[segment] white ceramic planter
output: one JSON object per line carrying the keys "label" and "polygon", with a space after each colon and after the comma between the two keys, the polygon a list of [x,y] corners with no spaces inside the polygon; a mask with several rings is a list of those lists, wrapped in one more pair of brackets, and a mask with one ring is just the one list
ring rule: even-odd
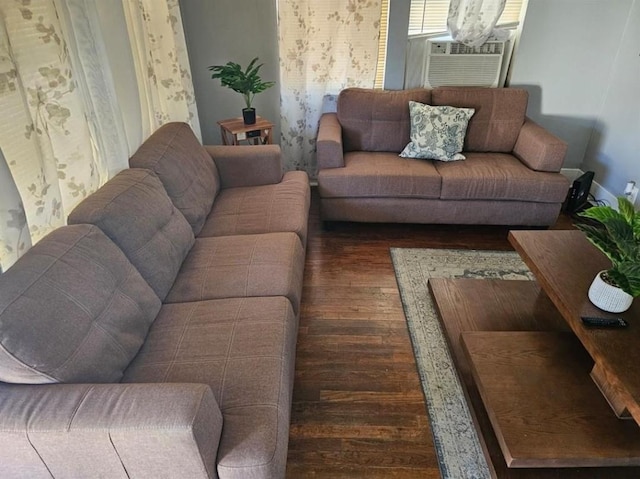
{"label": "white ceramic planter", "polygon": [[588,296],[592,303],[599,308],[605,311],[613,313],[618,313],[626,311],[631,305],[633,301],[633,297],[621,289],[607,283],[601,278],[601,274],[606,271],[601,271],[594,279],[589,289]]}

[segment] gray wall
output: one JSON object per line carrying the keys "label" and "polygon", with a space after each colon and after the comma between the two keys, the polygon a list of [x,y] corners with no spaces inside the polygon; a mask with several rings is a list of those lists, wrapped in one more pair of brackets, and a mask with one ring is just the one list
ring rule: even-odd
{"label": "gray wall", "polygon": [[[597,119],[582,169],[595,171],[597,181],[616,196],[621,194],[627,181],[631,180],[640,185],[640,0],[635,0],[628,16],[620,47],[615,54],[615,58],[610,74],[610,80],[605,92],[604,100]],[[640,198],[637,198],[636,205],[640,205]]]}
{"label": "gray wall", "polygon": [[599,120],[599,116],[610,81],[615,55],[621,44],[624,28],[633,0],[530,0],[518,47],[515,54],[510,75],[509,85],[526,88],[530,93],[528,115],[570,144],[564,166],[568,168],[581,168],[591,134]]}
{"label": "gray wall", "polygon": [[[277,19],[276,0],[179,0],[190,62],[203,139],[204,144],[221,144],[221,139],[217,121],[240,116],[244,103],[241,95],[227,88],[221,87],[219,80],[213,80],[207,66],[222,64],[232,61],[245,66],[256,56],[264,65],[260,72],[264,81],[275,81],[279,83],[279,62],[277,34]],[[276,125],[274,129],[274,143],[280,139],[279,96],[279,85],[277,85],[256,96],[254,104],[257,114],[270,120]]]}
{"label": "gray wall", "polygon": [[404,83],[404,75],[406,63],[407,37],[411,0],[390,0],[389,9],[387,51],[385,66],[384,89],[398,90],[403,89]]}

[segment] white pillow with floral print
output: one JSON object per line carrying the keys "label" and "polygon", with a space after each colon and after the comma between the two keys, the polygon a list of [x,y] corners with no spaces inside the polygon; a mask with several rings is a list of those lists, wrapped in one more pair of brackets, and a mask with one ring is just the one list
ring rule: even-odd
{"label": "white pillow with floral print", "polygon": [[411,123],[411,131],[410,135],[411,141],[400,154],[401,157],[410,158],[431,159],[445,161],[465,160],[465,156],[459,153],[462,151],[468,123],[475,111],[473,108],[459,108],[448,106],[432,106],[416,102],[410,100],[409,104]]}

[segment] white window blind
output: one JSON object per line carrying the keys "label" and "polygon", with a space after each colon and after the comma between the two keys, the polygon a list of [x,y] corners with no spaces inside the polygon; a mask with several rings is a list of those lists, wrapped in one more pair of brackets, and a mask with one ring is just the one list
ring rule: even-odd
{"label": "white window blind", "polygon": [[376,74],[374,88],[383,88],[384,80],[386,56],[386,49],[388,33],[388,22],[389,0],[381,0],[380,32],[378,47],[378,58],[376,70]]}
{"label": "white window blind", "polygon": [[[411,0],[409,26],[409,35],[413,35],[427,33],[447,32],[447,19],[450,0]],[[519,21],[521,9],[524,0],[507,0],[503,13],[498,21],[498,25],[510,23]]]}

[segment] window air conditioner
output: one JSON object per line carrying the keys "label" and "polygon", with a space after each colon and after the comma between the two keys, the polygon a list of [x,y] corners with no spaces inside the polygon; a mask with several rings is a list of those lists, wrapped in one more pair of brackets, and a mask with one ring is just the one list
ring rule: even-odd
{"label": "window air conditioner", "polygon": [[507,65],[511,53],[510,42],[490,41],[479,47],[470,47],[453,41],[449,38],[418,38],[410,38],[407,59],[407,65],[405,79],[405,88],[420,87],[432,88],[442,86],[468,86],[497,87],[504,85],[503,65]]}

